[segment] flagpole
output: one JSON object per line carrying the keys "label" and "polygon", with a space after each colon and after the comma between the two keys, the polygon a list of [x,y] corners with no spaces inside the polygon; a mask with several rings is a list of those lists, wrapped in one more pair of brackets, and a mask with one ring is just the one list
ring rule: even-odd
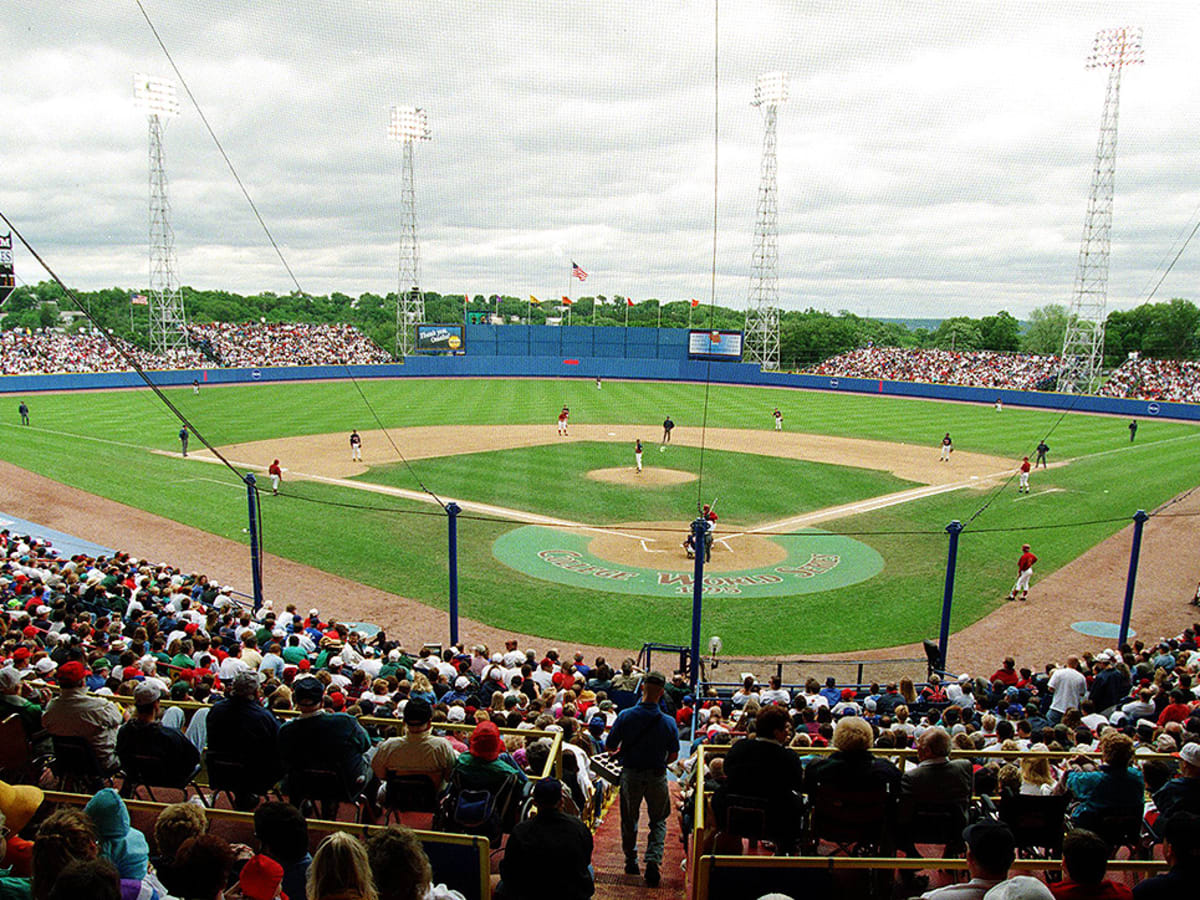
{"label": "flagpole", "polygon": [[657,309],[658,315],[657,328],[661,329],[661,319],[662,305],[661,300],[657,302]]}
{"label": "flagpole", "polygon": [[629,302],[629,298],[627,297],[623,299],[625,299],[625,327],[628,328]]}
{"label": "flagpole", "polygon": [[597,304],[596,297],[594,294],[593,299],[593,316],[592,327],[595,328],[596,326],[596,316]]}

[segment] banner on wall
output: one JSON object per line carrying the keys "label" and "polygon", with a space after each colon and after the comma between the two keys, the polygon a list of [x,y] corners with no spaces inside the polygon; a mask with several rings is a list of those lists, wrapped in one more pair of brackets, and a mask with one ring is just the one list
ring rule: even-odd
{"label": "banner on wall", "polygon": [[740,361],[742,357],[743,334],[739,331],[723,331],[691,330],[689,334],[688,347],[688,359],[700,360]]}
{"label": "banner on wall", "polygon": [[420,353],[462,355],[465,347],[464,330],[463,325],[444,325],[418,324],[415,352]]}

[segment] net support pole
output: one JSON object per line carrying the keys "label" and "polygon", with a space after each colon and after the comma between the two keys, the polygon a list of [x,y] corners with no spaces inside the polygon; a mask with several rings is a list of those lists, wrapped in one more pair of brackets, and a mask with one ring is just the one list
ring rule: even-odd
{"label": "net support pole", "polygon": [[945,529],[949,536],[949,542],[939,640],[939,667],[945,671],[946,667],[951,614],[958,548],[959,536],[963,529],[963,525],[957,520],[953,520]]}
{"label": "net support pole", "polygon": [[260,523],[260,514],[255,476],[251,473],[247,473],[244,478],[247,489],[250,548],[251,558],[254,610],[257,611],[262,607],[263,601],[262,567],[261,550],[259,543]]}
{"label": "net support pole", "polygon": [[448,520],[448,557],[449,579],[449,621],[450,641],[451,645],[457,645],[459,641],[458,614],[458,561],[457,538],[457,517],[462,508],[452,501],[447,504],[446,509]]}
{"label": "net support pole", "polygon": [[1133,516],[1134,527],[1132,539],[1128,572],[1121,620],[1118,637],[1118,648],[1127,642],[1130,623],[1141,544],[1144,525],[1150,516],[1143,510],[1139,509]]}
{"label": "net support pole", "polygon": [[705,549],[705,540],[709,524],[703,517],[698,517],[691,523],[694,557],[694,574],[690,656],[689,661],[689,678],[693,699],[693,713],[691,729],[691,736],[695,738],[698,713],[702,703],[699,692],[700,670],[700,657]]}
{"label": "net support pole", "polygon": [[700,658],[703,586],[705,554],[705,540],[709,524],[704,518],[699,517],[691,523],[694,553],[694,572],[689,679],[690,686],[699,707],[699,698],[697,694],[700,677]]}

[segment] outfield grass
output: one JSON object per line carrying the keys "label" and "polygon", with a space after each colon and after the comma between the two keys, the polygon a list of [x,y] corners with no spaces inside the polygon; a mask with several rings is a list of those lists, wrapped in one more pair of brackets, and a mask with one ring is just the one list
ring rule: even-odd
{"label": "outfield grass", "polygon": [[[1034,487],[1063,489],[1018,500],[1014,487],[997,496],[961,537],[954,627],[963,627],[1002,601],[1022,539],[1035,544],[1041,578],[1116,531],[1138,507],[1149,509],[1200,481],[1200,429],[1186,424],[1143,420],[1132,448],[1123,419],[1058,413],[845,394],[715,386],[707,394],[709,426],[771,428],[770,411],[779,405],[789,430],[927,444],[932,456],[943,432],[950,429],[959,448],[1018,458],[1048,433],[1051,460],[1083,456],[1069,467],[1036,473]],[[828,530],[852,532],[884,554],[885,572],[868,582],[838,590],[751,603],[734,597],[706,597],[704,631],[720,633],[730,654],[832,652],[918,640],[936,631],[944,574],[947,521],[970,519],[990,496],[983,491],[960,491],[825,525]],[[228,469],[147,452],[177,449],[178,426],[149,391],[124,391],[31,396],[32,428],[8,422],[0,422],[0,457],[53,479],[244,542],[245,491]],[[433,507],[316,483],[288,482],[289,497],[265,498],[264,535],[268,551],[443,608],[446,591],[445,518]],[[378,419],[386,425],[545,423],[548,430],[564,402],[572,407],[572,422],[658,424],[668,413],[683,429],[699,425],[706,398],[704,385],[605,382],[601,392],[589,381],[360,381]],[[460,608],[463,615],[558,640],[636,646],[645,640],[686,642],[690,623],[690,598],[645,600],[576,589],[523,576],[495,563],[489,548],[506,524],[460,520]],[[689,518],[695,508],[695,484],[635,494],[581,478],[585,468],[630,464],[628,446],[573,442],[517,451],[413,462],[417,474],[436,492],[592,521]],[[378,423],[350,383],[319,383],[174,390],[167,393],[208,439],[218,445],[285,436],[372,429]],[[723,521],[771,519],[904,486],[897,478],[858,470],[827,491],[828,472],[816,464],[710,451],[705,452],[705,484],[718,479],[720,496],[744,498],[746,513],[725,512]],[[397,465],[368,476],[403,487],[417,487],[412,470]],[[686,469],[698,460],[696,448],[672,447],[672,465]],[[1031,527],[1110,519],[1121,521],[1032,532]],[[388,507],[385,513],[329,506],[319,501]],[[36,522],[38,510],[11,510]]]}

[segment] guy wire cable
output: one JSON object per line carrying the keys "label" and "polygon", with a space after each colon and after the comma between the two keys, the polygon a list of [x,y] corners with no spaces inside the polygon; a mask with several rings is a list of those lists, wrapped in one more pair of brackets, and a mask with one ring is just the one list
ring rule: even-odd
{"label": "guy wire cable", "polygon": [[[713,105],[713,193],[712,244],[710,276],[709,331],[713,328],[715,309],[715,285],[717,262],[718,232],[719,160],[719,0],[714,0]],[[706,370],[697,479],[697,514],[701,513],[703,502],[703,478],[707,420],[711,382],[711,360],[705,362]]]}
{"label": "guy wire cable", "polygon": [[[135,0],[156,41],[173,70],[230,172],[297,290],[302,296],[309,296],[303,289],[263,217],[255,204],[231,159],[228,155],[179,67],[176,63],[140,0]],[[360,397],[397,455],[413,476],[421,490],[429,494],[445,509],[445,505],[437,495],[425,485],[394,441],[367,398],[360,385],[350,370],[348,364],[343,364],[349,377]]]}

